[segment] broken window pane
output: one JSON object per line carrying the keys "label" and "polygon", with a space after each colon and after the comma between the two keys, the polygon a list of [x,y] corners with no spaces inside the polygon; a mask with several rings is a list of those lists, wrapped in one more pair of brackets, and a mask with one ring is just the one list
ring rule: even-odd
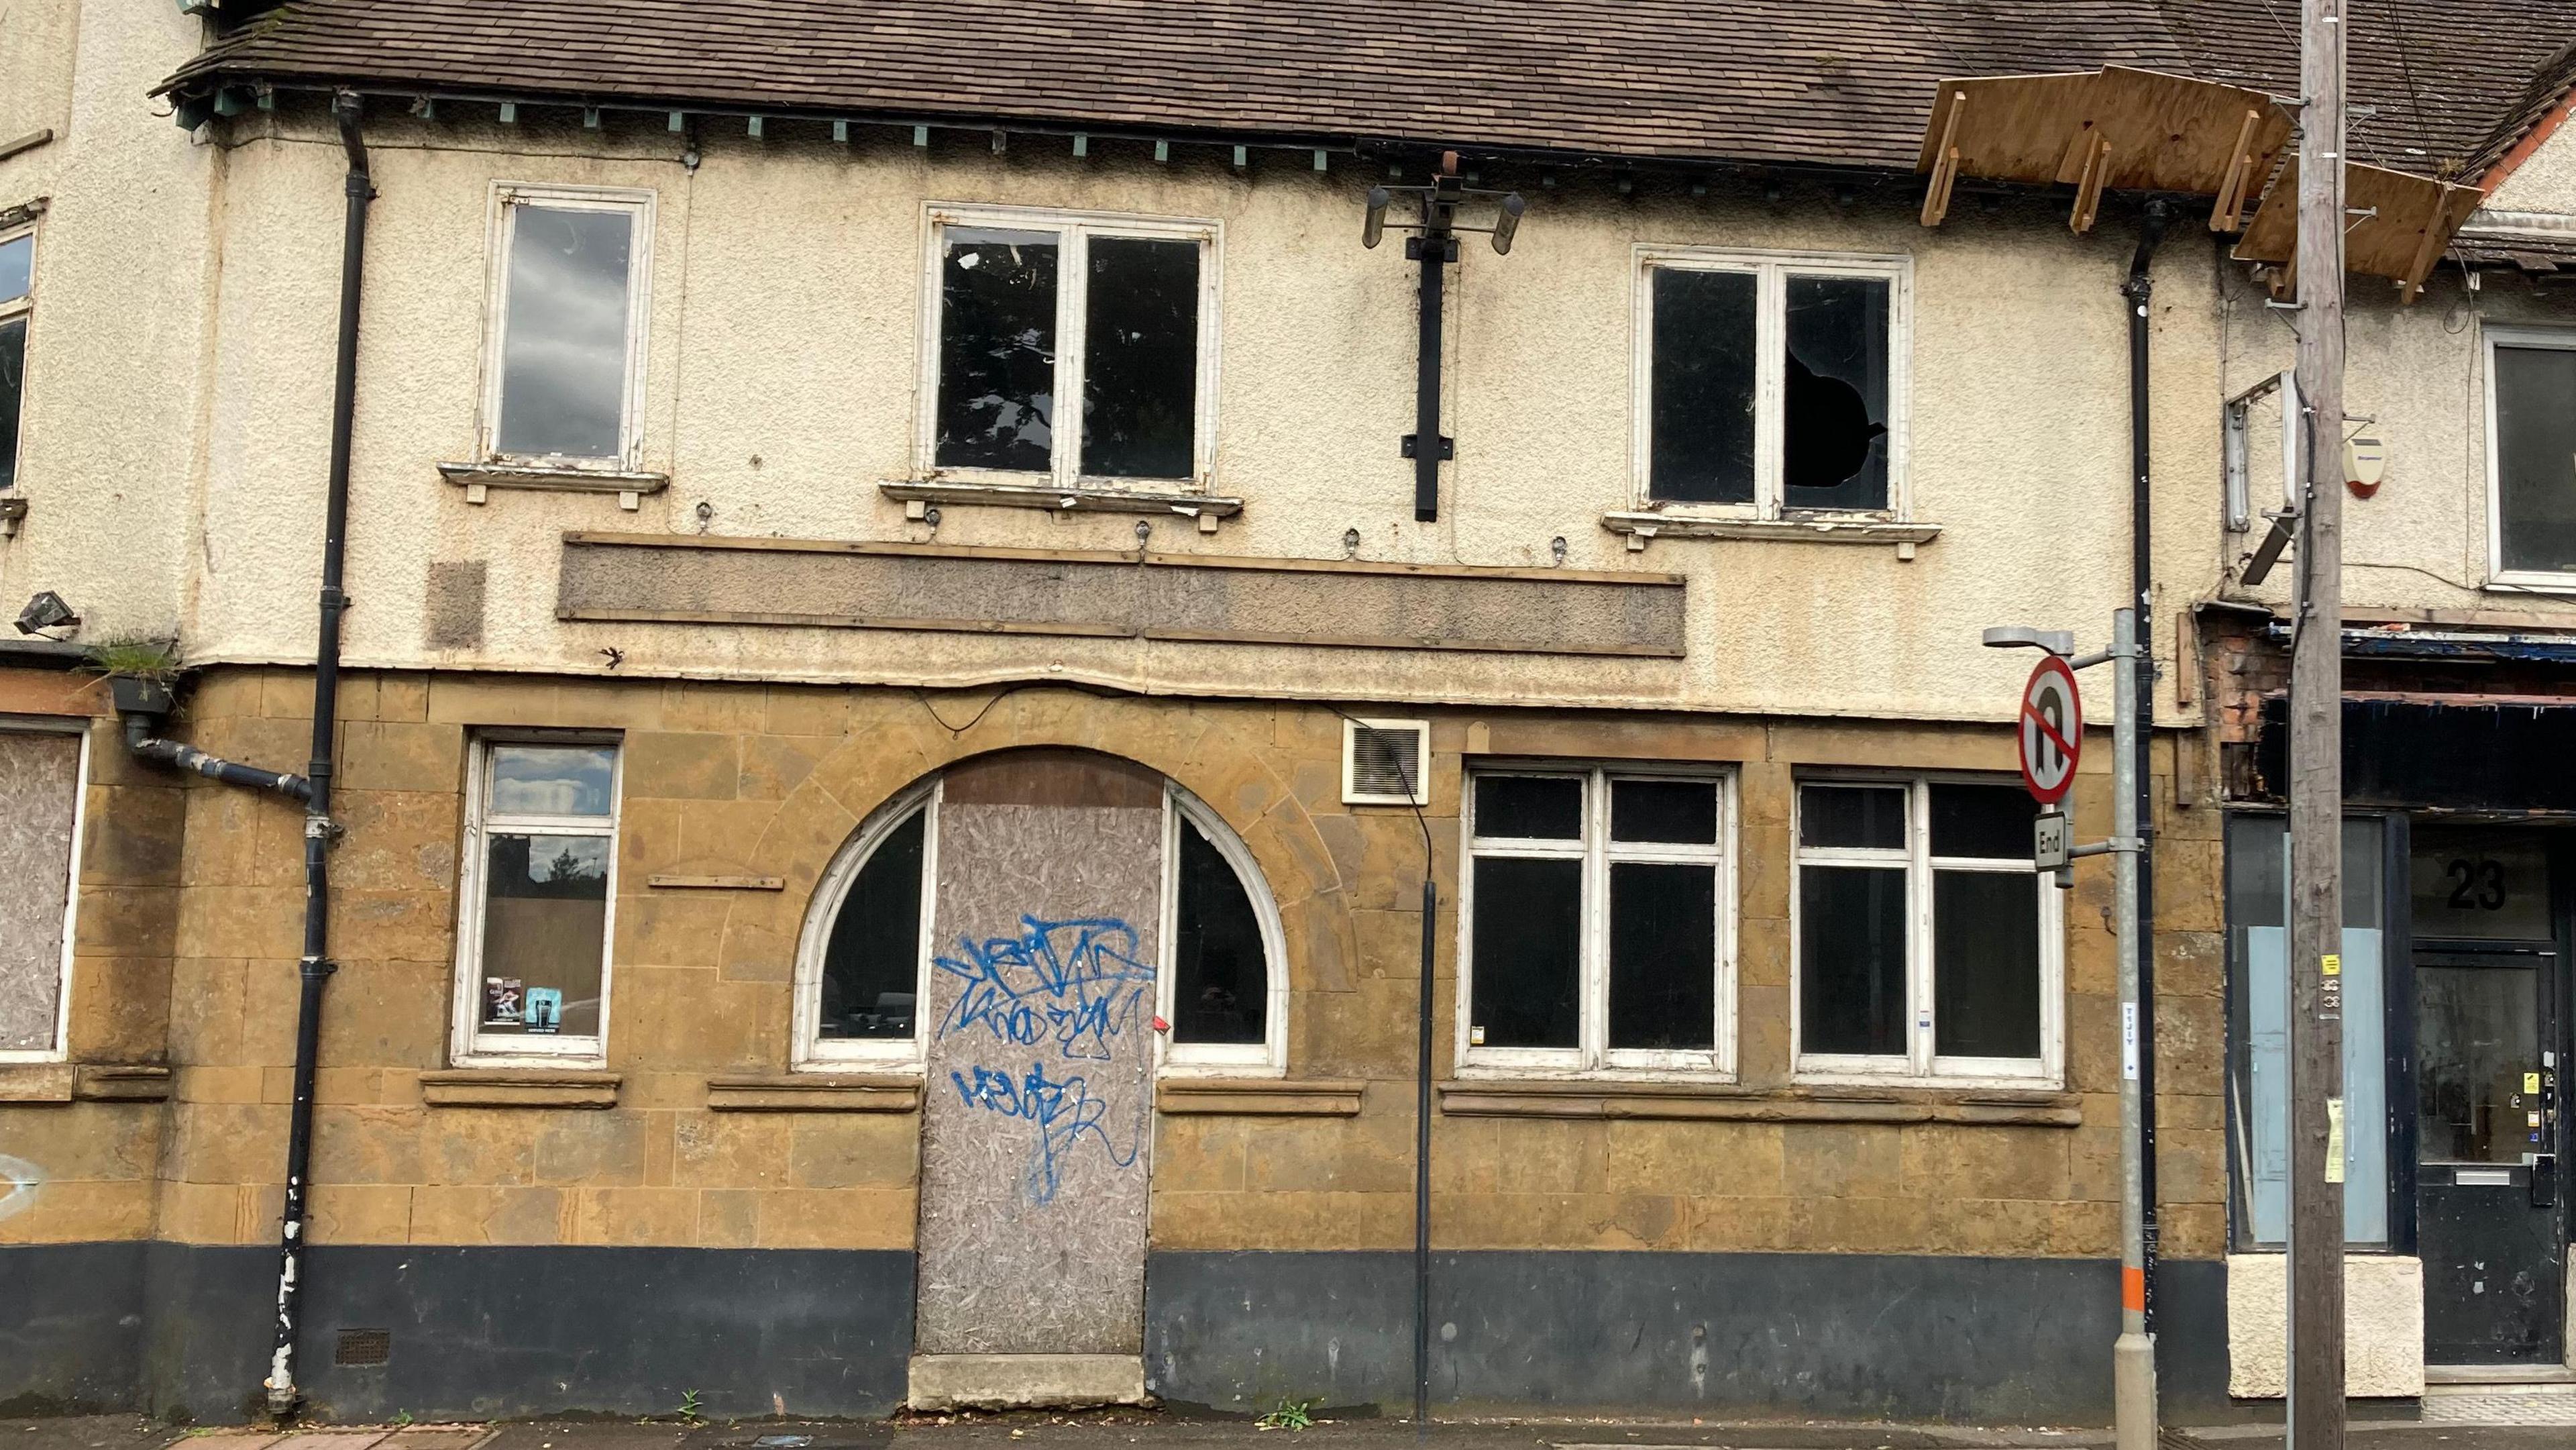
{"label": "broken window pane", "polygon": [[2038,926],[2039,877],[2032,873],[1946,870],[1934,872],[1934,998],[1936,1053],[1943,1056],[2030,1059],[2041,1056],[2041,982]]}
{"label": "broken window pane", "polygon": [[1481,776],[1476,779],[1476,836],[1487,838],[1576,840],[1581,837],[1584,782],[1579,779],[1513,776]]}
{"label": "broken window pane", "polygon": [[601,459],[621,457],[628,381],[629,287],[636,214],[631,211],[520,205],[514,206],[496,449],[508,455]]}
{"label": "broken window pane", "polygon": [[922,955],[921,910],[926,815],[918,811],[885,835],[862,867],[840,906],[828,941],[820,986],[819,1033],[825,1039],[911,1038]]}
{"label": "broken window pane", "polygon": [[1060,242],[1055,233],[951,226],[944,231],[936,463],[940,466],[1045,472],[1052,464]]}
{"label": "broken window pane", "polygon": [[1089,270],[1084,348],[1082,472],[1097,477],[1185,479],[1194,474],[1200,246],[1194,241],[1094,238],[1088,242]]}
{"label": "broken window pane", "polygon": [[1749,273],[1666,268],[1653,271],[1650,495],[1657,500],[1749,504],[1754,498],[1757,277]]}
{"label": "broken window pane", "polygon": [[1893,283],[1883,277],[1793,276],[1787,279],[1787,352],[1783,438],[1785,505],[1791,509],[1884,509],[1888,507],[1889,315]]}
{"label": "broken window pane", "polygon": [[1800,997],[1801,1051],[1812,1054],[1900,1055],[1906,1052],[1906,872],[1903,868],[1809,866],[1799,869]]}
{"label": "broken window pane", "polygon": [[1220,851],[1186,815],[1180,820],[1172,1039],[1177,1043],[1259,1044],[1265,1040],[1268,972],[1259,923],[1246,886]]}
{"label": "broken window pane", "polygon": [[1475,905],[1471,947],[1473,965],[1471,1024],[1483,1034],[1472,1046],[1574,1048],[1578,1043],[1578,978],[1582,862],[1574,859],[1478,858],[1474,864]]}
{"label": "broken window pane", "polygon": [[1614,862],[1609,867],[1610,931],[1608,1047],[1706,1051],[1714,1044],[1716,867],[1709,865]]}
{"label": "broken window pane", "polygon": [[0,303],[8,303],[27,296],[31,289],[31,271],[34,236],[31,232],[0,243]]}
{"label": "broken window pane", "polygon": [[2501,346],[2494,348],[2495,444],[2502,565],[2507,570],[2576,571],[2576,350]]}
{"label": "broken window pane", "polygon": [[25,341],[27,330],[27,318],[20,317],[0,322],[0,490],[14,486],[23,390]]}
{"label": "broken window pane", "polygon": [[484,995],[478,1028],[483,1035],[595,1037],[599,1031],[610,841],[608,837],[497,833],[490,835],[485,877],[484,923],[479,961]]}

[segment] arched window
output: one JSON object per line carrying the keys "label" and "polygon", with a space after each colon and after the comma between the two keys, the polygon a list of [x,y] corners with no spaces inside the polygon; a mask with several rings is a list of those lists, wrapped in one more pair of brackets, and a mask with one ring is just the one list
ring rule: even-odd
{"label": "arched window", "polygon": [[[865,821],[819,882],[803,928],[796,973],[796,1065],[807,1070],[918,1064],[927,1027],[920,1019],[935,928],[940,782],[934,777],[895,798]],[[1167,782],[1164,873],[1156,1013],[1169,1027],[1159,1038],[1160,1062],[1172,1071],[1284,1071],[1286,989],[1278,914],[1247,847],[1203,802]]]}

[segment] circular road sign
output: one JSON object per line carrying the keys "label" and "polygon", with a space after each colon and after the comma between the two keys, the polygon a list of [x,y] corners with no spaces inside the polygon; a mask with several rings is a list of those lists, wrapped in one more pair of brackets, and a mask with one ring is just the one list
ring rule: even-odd
{"label": "circular road sign", "polygon": [[2082,722],[2080,696],[2073,672],[2062,658],[2052,655],[2041,660],[2030,675],[2021,699],[2019,722],[2020,766],[2027,789],[2040,803],[2052,805],[2062,800],[2070,788],[2081,746]]}

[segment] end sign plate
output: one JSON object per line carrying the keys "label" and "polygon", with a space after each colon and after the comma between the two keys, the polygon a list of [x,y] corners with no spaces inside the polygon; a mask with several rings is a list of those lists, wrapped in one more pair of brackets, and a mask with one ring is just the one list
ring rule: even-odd
{"label": "end sign plate", "polygon": [[2072,671],[2064,659],[2051,655],[2041,660],[2031,674],[2021,698],[2019,716],[2019,761],[2026,787],[2041,804],[2054,806],[2068,794],[2080,753],[2083,726],[2079,691]]}

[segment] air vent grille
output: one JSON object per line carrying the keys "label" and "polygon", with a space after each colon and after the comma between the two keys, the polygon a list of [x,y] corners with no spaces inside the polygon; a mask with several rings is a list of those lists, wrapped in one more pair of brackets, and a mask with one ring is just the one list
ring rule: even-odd
{"label": "air vent grille", "polygon": [[352,1367],[379,1366],[389,1362],[391,1342],[390,1330],[378,1328],[347,1328],[337,1331],[333,1360],[335,1365]]}
{"label": "air vent grille", "polygon": [[1428,804],[1426,769],[1428,750],[1428,722],[1405,720],[1345,720],[1344,801],[1351,804],[1418,805]]}

